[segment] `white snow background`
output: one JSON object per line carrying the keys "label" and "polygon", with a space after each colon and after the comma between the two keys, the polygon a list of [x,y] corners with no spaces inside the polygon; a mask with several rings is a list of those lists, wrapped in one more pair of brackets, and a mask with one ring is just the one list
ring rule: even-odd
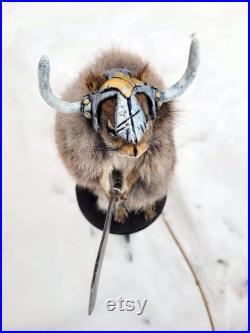
{"label": "white snow background", "polygon": [[[76,203],[74,181],[68,174],[58,156],[54,140],[54,111],[48,107],[39,95],[37,79],[37,65],[41,55],[48,54],[51,62],[51,85],[59,96],[77,73],[103,49],[116,45],[140,54],[161,74],[168,86],[174,83],[182,74],[186,66],[191,34],[195,32],[200,41],[201,53],[201,65],[193,85],[177,102],[179,113],[175,130],[178,162],[165,211],[166,217],[186,252],[205,291],[217,330],[247,330],[247,71],[247,4],[243,3],[3,3],[3,187],[3,241],[3,292],[3,318],[5,330],[92,330],[96,329],[151,330],[210,330],[209,322],[195,282],[161,218],[147,229],[132,236],[129,244],[122,236],[110,235],[100,282],[98,298],[94,312],[90,318],[87,313],[90,282],[101,234],[83,218]],[[119,311],[107,312],[105,300],[119,298],[148,300],[143,316],[139,316],[134,312]]]}

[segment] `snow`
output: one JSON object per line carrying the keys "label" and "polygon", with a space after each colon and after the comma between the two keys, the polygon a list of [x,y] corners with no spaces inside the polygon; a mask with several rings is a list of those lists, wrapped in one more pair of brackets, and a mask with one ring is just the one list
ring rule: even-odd
{"label": "snow", "polygon": [[[205,291],[217,330],[247,330],[247,324],[247,81],[247,3],[184,3],[3,3],[3,152],[4,156],[3,169],[3,207],[4,269],[3,280],[4,302],[3,325],[5,330],[92,330],[96,329],[151,330],[210,330],[209,322],[197,288],[187,266],[161,218],[147,229],[132,236],[130,244],[122,237],[111,234],[103,267],[96,306],[91,318],[87,314],[90,281],[101,233],[86,222],[77,207],[73,180],[67,173],[58,156],[53,138],[54,112],[44,103],[38,92],[37,65],[41,55],[48,54],[51,62],[51,85],[59,95],[83,66],[104,48],[117,45],[143,55],[162,74],[167,85],[173,84],[181,75],[186,65],[191,33],[195,32],[201,44],[201,64],[197,77],[189,90],[179,99],[175,133],[178,155],[178,163],[164,213],[191,261]],[[108,312],[104,301],[119,298],[148,300],[143,315],[139,316],[134,312]],[[132,253],[132,261],[127,260]]]}

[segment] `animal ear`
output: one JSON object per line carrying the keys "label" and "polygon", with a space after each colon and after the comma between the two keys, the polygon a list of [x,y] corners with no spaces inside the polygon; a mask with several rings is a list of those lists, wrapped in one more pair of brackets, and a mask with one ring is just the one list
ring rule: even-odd
{"label": "animal ear", "polygon": [[105,77],[99,73],[97,73],[89,72],[85,80],[85,83],[87,87],[90,91],[94,93],[98,91],[98,90],[105,81]]}
{"label": "animal ear", "polygon": [[142,68],[137,74],[137,79],[144,82],[148,79],[147,78],[149,71],[149,65],[147,64],[145,64]]}

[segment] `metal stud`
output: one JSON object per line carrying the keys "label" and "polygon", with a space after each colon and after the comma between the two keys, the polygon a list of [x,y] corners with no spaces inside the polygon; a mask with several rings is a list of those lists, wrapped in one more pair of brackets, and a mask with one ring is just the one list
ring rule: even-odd
{"label": "metal stud", "polygon": [[91,101],[87,98],[86,97],[83,101],[84,106],[85,105],[88,105],[90,102]]}
{"label": "metal stud", "polygon": [[92,116],[91,112],[87,111],[84,111],[84,115],[87,119],[91,119],[92,117]]}
{"label": "metal stud", "polygon": [[158,90],[155,94],[155,95],[157,99],[161,97],[161,94]]}

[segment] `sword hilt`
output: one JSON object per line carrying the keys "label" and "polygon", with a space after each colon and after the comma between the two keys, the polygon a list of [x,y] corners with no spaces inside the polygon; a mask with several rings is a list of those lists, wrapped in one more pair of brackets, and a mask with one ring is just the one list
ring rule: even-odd
{"label": "sword hilt", "polygon": [[117,195],[115,194],[120,194],[121,192],[123,177],[120,171],[121,170],[114,169],[113,170],[110,175],[109,179],[110,183],[110,189],[112,194]]}

